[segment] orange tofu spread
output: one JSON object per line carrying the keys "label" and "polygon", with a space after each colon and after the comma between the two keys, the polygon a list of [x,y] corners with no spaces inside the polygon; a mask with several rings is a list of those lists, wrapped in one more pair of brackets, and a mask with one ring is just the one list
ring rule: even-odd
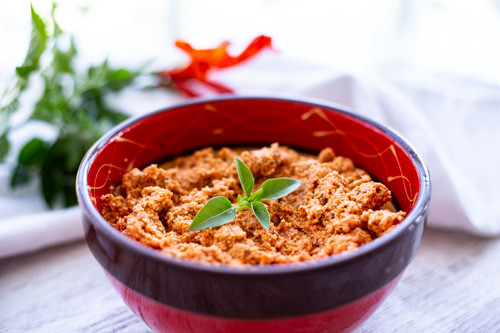
{"label": "orange tofu spread", "polygon": [[[275,143],[267,147],[246,150],[226,148],[219,149],[207,148],[199,150],[188,156],[183,156],[160,166],[153,164],[141,170],[135,168],[127,172],[120,183],[108,194],[101,197],[102,214],[106,220],[123,234],[147,246],[174,257],[226,264],[273,264],[297,262],[325,257],[353,250],[377,238],[395,228],[405,218],[405,212],[391,209],[391,193],[385,185],[374,181],[366,171],[356,167],[350,159],[336,155],[331,148],[324,149],[317,156],[300,153],[294,149]],[[301,180],[302,184],[297,190],[279,199],[264,201],[269,211],[271,221],[269,230],[264,229],[250,209],[238,211],[233,221],[221,226],[190,232],[189,227],[196,214],[211,197],[223,196],[236,203],[238,194],[243,194],[234,160],[238,156],[250,169],[255,179],[255,191],[267,178],[288,177]]]}

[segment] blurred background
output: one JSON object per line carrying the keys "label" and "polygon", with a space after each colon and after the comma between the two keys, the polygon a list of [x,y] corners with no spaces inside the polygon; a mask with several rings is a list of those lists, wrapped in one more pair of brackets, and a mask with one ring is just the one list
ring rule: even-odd
{"label": "blurred background", "polygon": [[[57,19],[64,30],[75,34],[82,61],[98,61],[107,56],[116,65],[137,65],[149,60],[161,67],[176,65],[183,61],[184,54],[173,47],[173,41],[178,38],[188,41],[196,47],[213,47],[225,39],[231,41],[235,52],[258,34],[270,35],[282,56],[300,59],[355,73],[365,73],[386,76],[413,73],[420,75],[443,74],[500,84],[500,0],[381,0],[377,1],[359,0],[348,1],[330,0],[249,0],[245,1],[213,0],[150,0],[138,1],[116,0],[58,0]],[[26,52],[30,29],[30,0],[7,1],[1,0],[0,5],[0,38],[1,52],[0,71],[1,87],[10,76],[15,66],[20,64]],[[50,11],[51,0],[33,0],[33,6],[44,16]]]}

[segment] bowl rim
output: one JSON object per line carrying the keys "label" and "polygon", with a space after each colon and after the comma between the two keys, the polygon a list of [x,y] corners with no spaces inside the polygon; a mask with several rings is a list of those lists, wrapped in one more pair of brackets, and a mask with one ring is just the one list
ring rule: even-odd
{"label": "bowl rim", "polygon": [[[89,221],[96,230],[110,238],[118,245],[156,262],[162,264],[172,265],[182,269],[214,274],[235,275],[256,275],[260,276],[288,274],[297,274],[344,265],[363,257],[367,256],[379,249],[387,246],[403,234],[416,223],[419,218],[426,209],[430,201],[431,191],[430,175],[428,169],[411,144],[401,135],[396,131],[365,116],[355,113],[345,106],[329,101],[300,97],[286,97],[243,95],[219,95],[219,96],[193,98],[157,110],[132,117],[115,126],[98,139],[88,151],[82,160],[76,178],[76,191],[81,212],[89,217]],[[419,192],[415,205],[408,215],[403,219],[402,223],[388,233],[354,250],[322,258],[314,259],[296,263],[284,263],[273,265],[241,265],[210,263],[170,256],[142,244],[122,234],[109,224],[95,207],[87,189],[88,172],[97,155],[106,144],[114,137],[121,134],[125,129],[146,119],[153,116],[187,106],[225,101],[247,101],[249,100],[272,101],[304,104],[340,113],[345,116],[353,118],[364,123],[388,136],[403,148],[413,163],[419,176]]]}

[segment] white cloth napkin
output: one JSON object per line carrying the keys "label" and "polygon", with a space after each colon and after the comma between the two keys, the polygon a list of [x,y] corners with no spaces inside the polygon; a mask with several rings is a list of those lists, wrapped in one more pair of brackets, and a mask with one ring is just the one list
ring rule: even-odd
{"label": "white cloth napkin", "polygon": [[[330,101],[344,105],[350,110],[369,117],[394,129],[408,139],[422,157],[430,170],[433,190],[428,226],[466,232],[481,236],[500,236],[500,192],[496,189],[500,182],[500,130],[500,86],[449,77],[406,77],[400,76],[369,78],[291,59],[285,59],[275,54],[265,54],[239,67],[213,74],[213,79],[232,87],[239,95],[255,95],[301,97]],[[77,239],[83,236],[78,208],[54,211],[47,211],[34,188],[13,192],[7,187],[8,173],[0,168],[0,211],[4,212],[0,220],[0,257],[10,256]],[[125,94],[115,101],[126,111],[134,114],[150,111],[174,104],[182,100],[177,96],[149,92]]]}

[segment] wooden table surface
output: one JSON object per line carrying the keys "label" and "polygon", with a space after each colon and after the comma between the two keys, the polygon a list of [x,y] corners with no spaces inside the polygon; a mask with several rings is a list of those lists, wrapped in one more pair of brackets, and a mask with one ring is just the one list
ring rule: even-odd
{"label": "wooden table surface", "polygon": [[[418,254],[393,292],[382,305],[356,332],[500,332],[500,239],[482,239],[462,234],[435,230],[426,230]],[[21,256],[0,260],[0,332],[150,332],[149,328],[138,319],[124,304],[109,283],[84,242],[80,241]]]}

